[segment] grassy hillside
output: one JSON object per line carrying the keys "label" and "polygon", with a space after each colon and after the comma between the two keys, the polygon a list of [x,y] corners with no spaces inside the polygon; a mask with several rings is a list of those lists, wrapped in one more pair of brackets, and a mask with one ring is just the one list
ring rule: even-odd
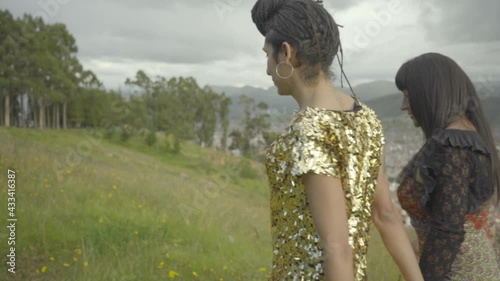
{"label": "grassy hillside", "polygon": [[[162,152],[162,144],[169,140],[161,139],[157,148],[146,147],[141,136],[132,137],[125,145],[116,140],[104,140],[95,132],[82,130],[62,131],[48,131],[0,128],[0,164],[1,200],[0,217],[7,225],[7,168],[16,170],[16,274],[6,272],[8,234],[5,225],[0,232],[0,249],[2,265],[0,280],[60,281],[194,280],[265,280],[269,272],[271,260],[267,186],[262,165],[184,143],[182,153],[178,155]],[[398,272],[374,231],[369,260],[371,280],[398,280]]]}

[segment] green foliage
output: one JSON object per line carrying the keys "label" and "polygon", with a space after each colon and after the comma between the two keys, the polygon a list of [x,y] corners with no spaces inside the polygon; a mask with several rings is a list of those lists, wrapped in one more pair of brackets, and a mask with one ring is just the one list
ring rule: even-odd
{"label": "green foliage", "polygon": [[109,128],[106,130],[104,130],[103,137],[106,139],[111,140],[115,134],[116,130],[113,128]]}
{"label": "green foliage", "polygon": [[122,128],[121,130],[120,137],[120,141],[124,143],[128,141],[132,135],[133,135],[131,130],[127,128]]}
{"label": "green foliage", "polygon": [[246,159],[242,159],[238,164],[239,175],[241,178],[250,179],[257,179],[259,176],[259,172],[254,168],[249,160]]}
{"label": "green foliage", "polygon": [[266,103],[262,102],[256,105],[254,100],[244,95],[240,96],[240,104],[242,105],[244,113],[244,118],[242,121],[242,130],[233,130],[229,135],[233,141],[229,149],[238,149],[244,156],[255,158],[258,150],[262,149],[262,145],[258,141],[262,136],[265,146],[267,142],[266,138],[272,137],[272,134],[267,131],[270,127],[270,116],[268,112],[268,106]]}
{"label": "green foliage", "polygon": [[267,146],[268,146],[277,138],[278,134],[274,132],[266,131],[262,133],[263,138],[266,145]]}
{"label": "green foliage", "polygon": [[222,94],[215,93],[209,87],[201,88],[192,77],[185,78],[181,77],[168,79],[159,76],[154,78],[149,77],[144,71],[139,70],[134,79],[128,78],[125,83],[136,91],[137,95],[130,101],[134,109],[130,123],[133,127],[138,128],[145,126],[176,136],[171,150],[177,154],[180,150],[180,142],[184,140],[193,140],[201,146],[212,146],[218,120],[223,129],[223,133],[227,139],[228,117],[228,107],[231,100]]}
{"label": "green foliage", "polygon": [[165,152],[171,152],[172,148],[172,146],[169,140],[167,139],[169,138],[165,139],[165,140],[162,147],[164,153]]}
{"label": "green foliage", "polygon": [[[182,141],[191,140],[202,146],[209,147],[213,145],[215,130],[222,128],[221,148],[226,149],[229,123],[228,116],[231,100],[223,94],[216,93],[207,87],[201,88],[193,77],[164,78],[160,76],[150,77],[143,70],[138,70],[134,78],[126,78],[126,86],[135,92],[127,101],[120,92],[105,90],[98,78],[92,71],[84,69],[78,60],[76,54],[78,50],[75,40],[64,24],[57,23],[53,24],[46,23],[43,18],[25,15],[21,18],[15,18],[7,11],[0,10],[0,105],[0,123],[5,126],[24,126],[29,123],[39,128],[72,128],[87,128],[114,127],[129,128],[133,131],[140,131],[149,128],[154,131],[176,135],[173,143],[166,150],[176,153],[180,153]],[[119,139],[125,143],[132,132],[122,130]],[[144,141],[151,146],[156,142],[151,135]],[[105,136],[110,140],[115,132],[109,131]],[[30,106],[25,109],[20,105],[26,102]],[[18,122],[17,116],[22,116],[22,122]]]}
{"label": "green foliage", "polygon": [[[26,14],[21,18],[15,18],[7,11],[0,11],[0,79],[0,88],[4,90],[0,95],[8,102],[6,108],[3,112],[3,126],[24,126],[29,122],[40,128],[49,127],[67,127],[68,103],[76,97],[80,87],[80,82],[84,72],[82,66],[76,58],[77,48],[75,39],[66,28],[64,24],[57,23],[53,24],[45,23],[41,17],[35,17]],[[76,106],[73,116],[81,121],[84,117],[81,107]],[[27,112],[17,101],[20,97],[24,98],[30,106]],[[21,123],[18,118],[8,118],[22,115]]]}
{"label": "green foliage", "polygon": [[155,145],[157,141],[156,132],[153,131],[149,131],[146,135],[145,141],[146,145],[151,146]]}
{"label": "green foliage", "polygon": [[181,140],[177,137],[174,138],[174,143],[173,147],[172,152],[176,154],[180,153],[181,147]]}
{"label": "green foliage", "polygon": [[220,97],[219,119],[221,120],[222,133],[221,142],[221,148],[222,150],[226,150],[227,146],[228,130],[229,126],[229,106],[230,106],[232,102],[230,98],[226,97],[223,93]]}

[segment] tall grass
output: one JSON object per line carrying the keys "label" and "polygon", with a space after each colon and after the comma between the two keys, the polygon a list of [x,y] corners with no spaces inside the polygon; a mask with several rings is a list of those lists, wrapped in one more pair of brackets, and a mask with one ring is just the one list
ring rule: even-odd
{"label": "tall grass", "polygon": [[[100,281],[153,280],[266,280],[270,269],[271,251],[267,185],[261,164],[250,162],[240,163],[240,159],[189,144],[183,144],[182,153],[177,155],[162,152],[154,146],[150,147],[137,135],[124,144],[117,139],[92,138],[92,133],[80,130],[63,131],[16,129],[1,128],[0,133],[0,218],[7,223],[6,172],[8,168],[16,169],[16,215],[18,219],[16,230],[16,274],[6,273],[7,233],[4,225],[0,234],[0,250],[3,267],[0,273],[0,280]],[[370,246],[369,269],[370,280],[398,280],[399,274],[375,232]]]}

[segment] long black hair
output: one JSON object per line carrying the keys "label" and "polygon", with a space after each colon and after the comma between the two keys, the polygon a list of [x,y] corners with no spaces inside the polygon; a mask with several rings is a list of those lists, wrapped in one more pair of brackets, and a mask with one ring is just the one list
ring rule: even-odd
{"label": "long black hair", "polygon": [[277,57],[283,43],[287,42],[293,46],[297,51],[297,56],[299,63],[307,65],[306,70],[302,73],[305,81],[310,82],[315,81],[321,69],[330,78],[334,76],[330,69],[333,61],[339,50],[340,43],[338,26],[330,14],[325,10],[321,4],[322,1],[302,0],[258,0],[255,4],[251,11],[252,19],[260,33],[266,38],[266,42],[270,44],[274,50],[273,58],[277,63]]}
{"label": "long black hair", "polygon": [[426,53],[404,63],[397,72],[395,80],[397,88],[401,91],[408,90],[409,104],[412,114],[424,132],[425,138],[429,139],[436,130],[447,128],[456,117],[466,117],[472,122],[491,155],[493,169],[491,174],[497,195],[497,204],[500,199],[500,162],[490,127],[486,119],[478,96],[471,80],[458,64],[450,58],[438,53]]}

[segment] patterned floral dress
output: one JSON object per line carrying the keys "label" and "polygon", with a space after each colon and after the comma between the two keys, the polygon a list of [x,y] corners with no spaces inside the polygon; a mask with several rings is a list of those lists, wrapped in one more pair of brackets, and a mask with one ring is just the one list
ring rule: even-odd
{"label": "patterned floral dress", "polygon": [[406,210],[417,233],[419,244],[420,267],[426,281],[432,280],[487,281],[500,281],[500,272],[496,258],[493,239],[488,221],[490,200],[493,193],[493,184],[490,179],[491,167],[490,155],[479,134],[472,131],[446,129],[435,133],[414,157],[400,175],[400,185],[397,192],[402,207]]}
{"label": "patterned floral dress", "polygon": [[309,108],[302,112],[296,113],[286,133],[279,136],[266,152],[266,165],[270,187],[271,231],[273,242],[273,264],[270,280],[324,280],[321,242],[314,226],[304,187],[300,176],[310,172],[340,178],[344,189],[349,229],[349,243],[353,247],[355,280],[359,281],[366,280],[366,258],[368,246],[371,217],[371,209],[379,167],[383,138],[382,127],[374,112],[361,103],[357,103],[353,110],[341,112],[323,109]]}

